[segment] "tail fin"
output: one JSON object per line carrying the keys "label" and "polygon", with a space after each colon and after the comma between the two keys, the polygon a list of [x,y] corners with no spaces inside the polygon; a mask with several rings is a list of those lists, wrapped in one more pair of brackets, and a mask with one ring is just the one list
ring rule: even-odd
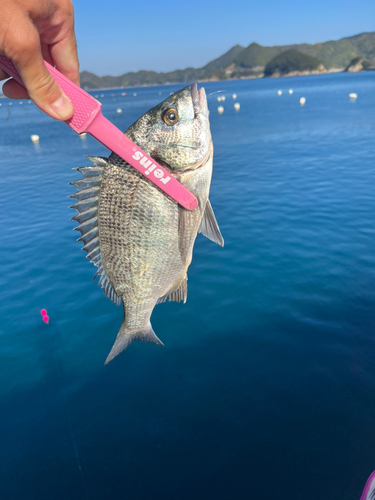
{"label": "tail fin", "polygon": [[115,342],[105,362],[105,365],[111,361],[119,354],[129,346],[135,340],[148,342],[153,343],[160,345],[164,345],[156,335],[152,328],[151,323],[149,323],[147,330],[134,333],[126,333],[125,320],[121,327]]}

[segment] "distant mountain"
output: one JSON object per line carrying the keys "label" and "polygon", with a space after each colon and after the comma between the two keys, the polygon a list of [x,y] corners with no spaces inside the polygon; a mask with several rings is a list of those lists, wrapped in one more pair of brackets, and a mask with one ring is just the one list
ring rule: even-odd
{"label": "distant mountain", "polygon": [[243,52],[244,47],[240,45],[236,45],[227,52],[218,58],[210,62],[202,68],[205,70],[212,70],[223,69],[230,65],[233,61],[239,54]]}
{"label": "distant mountain", "polygon": [[282,52],[285,48],[281,46],[271,47],[265,47],[260,45],[256,43],[252,43],[234,58],[232,62],[235,66],[239,66],[245,68],[254,68],[259,67],[264,68],[267,63],[277,55]]}
{"label": "distant mountain", "polygon": [[246,48],[235,58],[234,62],[239,66],[248,68],[259,66],[264,66],[274,57],[280,53],[287,50],[293,49],[311,56],[315,57],[321,61],[327,69],[340,68],[345,68],[355,56],[361,56],[368,60],[375,66],[375,32],[373,33],[364,33],[336,41],[328,41],[323,43],[311,44],[298,44],[282,46],[266,47],[253,43]]}
{"label": "distant mountain", "polygon": [[[201,68],[189,68],[163,73],[148,71],[129,72],[119,76],[107,76],[99,77],[92,73],[85,71],[81,73],[81,84],[84,89],[91,89],[145,85],[153,85],[169,83],[199,81],[209,81],[242,78],[250,78],[266,76],[265,71],[267,64],[277,56],[291,50],[316,58],[328,71],[342,71],[350,66],[351,62],[358,57],[366,61],[365,65],[352,65],[351,68],[375,69],[375,32],[363,33],[336,41],[330,41],[314,44],[299,44],[268,47],[260,45],[254,42],[245,48],[238,44],[224,54],[210,62]],[[311,71],[316,72],[316,70],[292,70],[306,72]],[[301,65],[303,60],[298,56],[294,56],[299,58]]]}
{"label": "distant mountain", "polygon": [[186,82],[208,80],[219,80],[226,79],[225,71],[219,69],[215,70],[209,70],[190,68],[183,70],[177,70],[166,73],[159,73],[152,71],[147,71],[143,70],[136,72],[129,72],[117,77],[109,76],[98,77],[97,75],[86,71],[80,73],[81,87],[87,90],[91,89],[123,87],[128,87],[142,85],[157,85],[178,82]]}

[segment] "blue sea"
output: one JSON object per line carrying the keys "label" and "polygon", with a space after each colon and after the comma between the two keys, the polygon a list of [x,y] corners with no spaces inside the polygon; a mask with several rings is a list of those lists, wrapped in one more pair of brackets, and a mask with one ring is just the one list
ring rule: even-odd
{"label": "blue sea", "polygon": [[[187,304],[168,303],[157,306],[152,317],[153,328],[165,347],[136,342],[107,366],[103,365],[122,322],[122,310],[111,303],[92,280],[96,270],[85,257],[74,228],[70,182],[81,177],[73,168],[90,165],[84,154],[108,156],[108,151],[91,137],[80,138],[65,125],[43,115],[32,103],[0,99],[0,227],[2,244],[0,250],[0,497],[15,500],[192,500],[232,500],[277,498],[281,500],[358,500],[367,477],[375,468],[375,73],[337,74],[291,78],[206,83],[215,153],[210,199],[226,243],[224,249],[198,235],[189,272]],[[104,115],[124,130],[147,110],[184,85],[92,91],[102,103]],[[50,324],[43,323],[40,310],[47,308]],[[40,143],[32,144],[30,134],[39,134]],[[355,102],[348,98],[350,91],[359,94]],[[219,105],[225,106],[223,115],[216,112]],[[237,113],[233,106],[236,101],[242,106]]]}

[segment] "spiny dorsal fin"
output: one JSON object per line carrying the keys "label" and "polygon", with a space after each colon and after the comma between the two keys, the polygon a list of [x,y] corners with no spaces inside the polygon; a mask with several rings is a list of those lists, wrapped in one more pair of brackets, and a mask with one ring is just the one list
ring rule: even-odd
{"label": "spiny dorsal fin", "polygon": [[178,302],[183,301],[183,303],[186,303],[187,297],[187,274],[185,274],[177,289],[174,291],[168,293],[162,297],[158,299],[157,304],[163,303],[167,301],[167,300],[172,301]]}
{"label": "spiny dorsal fin", "polygon": [[224,245],[224,240],[222,236],[217,222],[211,205],[209,200],[207,200],[206,207],[199,227],[198,232],[203,234],[207,238],[223,247]]}
{"label": "spiny dorsal fin", "polygon": [[95,168],[95,167],[104,168],[106,167],[108,159],[104,157],[96,156],[84,155],[93,163],[94,167],[80,167],[81,168]]}
{"label": "spiny dorsal fin", "polygon": [[90,167],[79,167],[78,170],[84,178],[70,183],[79,190],[70,197],[79,201],[70,207],[77,210],[78,214],[70,220],[78,221],[79,225],[74,229],[81,233],[81,237],[77,240],[84,242],[83,250],[87,252],[87,256],[90,260],[99,269],[94,278],[100,274],[99,285],[103,288],[104,294],[117,305],[121,304],[121,299],[117,296],[104,271],[100,254],[100,246],[98,222],[97,218],[101,181],[101,175],[107,164],[107,160],[102,157],[95,157],[87,156],[94,165]]}

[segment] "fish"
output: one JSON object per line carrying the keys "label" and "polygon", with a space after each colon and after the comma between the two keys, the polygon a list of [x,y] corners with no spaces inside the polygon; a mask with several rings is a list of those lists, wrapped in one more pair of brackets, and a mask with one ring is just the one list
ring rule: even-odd
{"label": "fish", "polygon": [[[207,100],[204,88],[198,89],[195,83],[174,93],[144,114],[126,130],[125,134],[137,145],[162,166],[197,198],[198,204],[194,210],[190,211],[182,207],[116,154],[112,153],[109,157],[88,157],[93,165],[77,168],[83,178],[70,183],[78,190],[71,197],[77,201],[70,207],[79,212],[71,219],[79,224],[75,229],[81,233],[80,237],[86,256],[97,268],[96,276],[105,295],[117,305],[123,305],[124,318],[114,344],[105,362],[107,364],[136,340],[164,345],[152,329],[150,318],[155,306],[168,300],[185,303],[187,298],[187,272],[192,259],[193,245],[199,232],[221,246],[225,245],[209,199],[213,160],[213,149]],[[152,161],[140,158],[140,165],[152,172]]]}

